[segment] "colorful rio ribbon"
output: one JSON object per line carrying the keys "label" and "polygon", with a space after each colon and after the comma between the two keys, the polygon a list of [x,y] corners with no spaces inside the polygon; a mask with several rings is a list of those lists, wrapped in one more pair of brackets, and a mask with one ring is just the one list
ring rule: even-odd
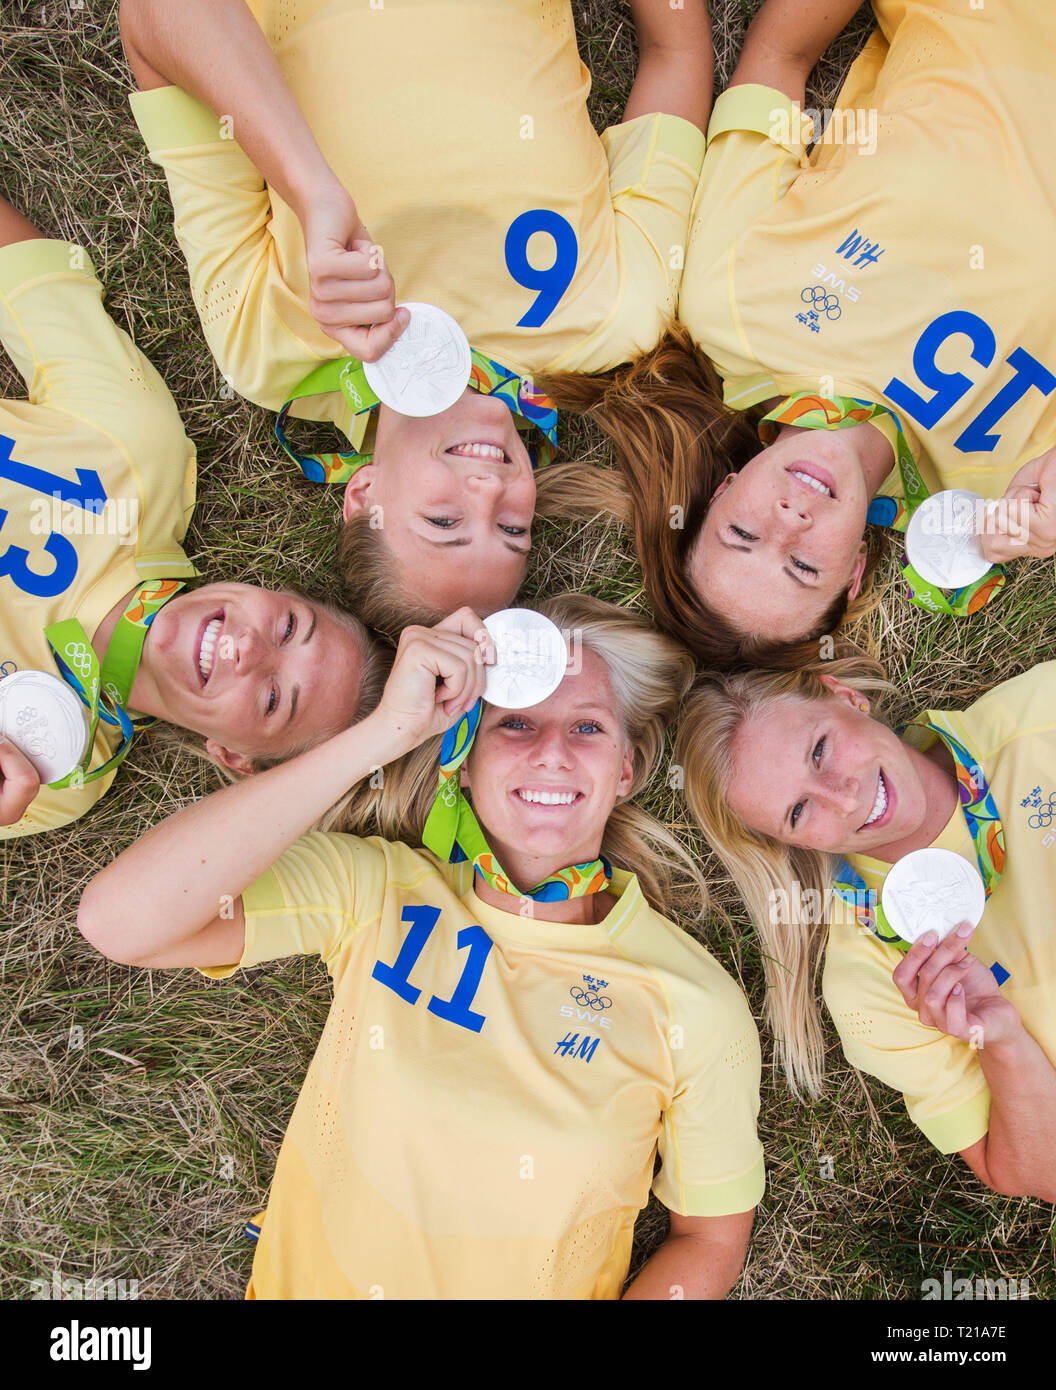
{"label": "colorful rio ribbon", "polygon": [[[929,711],[898,732],[910,727],[932,731],[940,738],[953,757],[959,794],[960,806],[974,843],[987,900],[1000,878],[1005,864],[1004,830],[989,785],[978,762],[958,739],[941,713]],[[859,925],[875,934],[880,940],[905,954],[911,946],[900,938],[890,925],[879,897],[847,860],[840,860],[833,884],[834,892],[851,905]]]}
{"label": "colorful rio ribbon", "polygon": [[[357,417],[378,407],[379,399],[367,382],[362,363],[352,357],[325,362],[315,369],[299,384],[280,411],[275,424],[276,437],[284,450],[310,480],[327,483],[345,483],[364,465],[371,461],[373,454],[354,451],[302,455],[292,448],[283,429],[291,407],[296,400],[338,391],[345,395]],[[543,438],[527,445],[532,467],[544,467],[553,460],[557,449],[557,411],[547,397],[534,389],[532,382],[472,349],[470,374],[467,385],[481,393],[495,395],[514,413],[537,427]]]}
{"label": "colorful rio ribbon", "polygon": [[571,865],[548,877],[531,889],[523,891],[515,886],[491,851],[478,821],[460,786],[460,769],[471,748],[482,717],[482,702],[478,701],[446,734],[441,745],[438,790],[423,831],[423,844],[448,863],[471,861],[477,873],[496,891],[521,899],[530,898],[540,902],[564,901],[605,890],[611,882],[612,867],[603,856],[593,862]]}
{"label": "colorful rio ribbon", "polygon": [[[57,789],[89,783],[113,771],[125,758],[136,729],[152,724],[155,720],[130,713],[128,704],[148,630],[158,612],[185,584],[170,579],[156,579],[145,582],[131,596],[109,642],[102,667],[79,620],[69,619],[49,625],[44,631],[59,672],[89,710],[90,728],[86,751],[81,764],[65,777],[48,785]],[[89,771],[99,721],[121,729],[122,741],[116,752],[96,769]]]}
{"label": "colorful rio ribbon", "polygon": [[[771,442],[777,430],[769,427],[786,424],[807,428],[836,429],[852,427],[885,415],[895,423],[895,450],[903,485],[903,500],[881,495],[874,498],[867,512],[867,521],[904,533],[913,512],[929,495],[897,416],[885,406],[846,396],[825,397],[803,391],[788,397],[760,422],[760,434],[766,444]],[[968,617],[983,607],[1006,582],[1003,567],[995,566],[979,579],[949,594],[920,576],[903,553],[901,564],[909,598],[913,603],[930,611]]]}

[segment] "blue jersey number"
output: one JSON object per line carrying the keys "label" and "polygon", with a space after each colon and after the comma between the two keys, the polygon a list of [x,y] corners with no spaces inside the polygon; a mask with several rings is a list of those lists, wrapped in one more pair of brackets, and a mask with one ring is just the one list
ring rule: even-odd
{"label": "blue jersey number", "polygon": [[[472,1011],[471,1006],[493,943],[481,926],[473,925],[459,930],[456,949],[469,951],[461,975],[450,998],[446,1001],[433,994],[427,1006],[429,1012],[460,1027],[479,1033],[485,1021],[485,1015]],[[422,991],[409,983],[409,975],[416,964],[440,916],[440,910],[426,905],[405,907],[400,919],[412,925],[392,965],[377,961],[372,972],[373,978],[392,990],[407,1003],[415,1005]]]}
{"label": "blue jersey number", "polygon": [[[578,263],[578,245],[575,233],[568,221],[555,212],[545,209],[533,209],[518,216],[509,227],[505,241],[505,257],[507,269],[514,280],[527,289],[538,291],[536,299],[518,322],[517,327],[540,327],[549,317],[572,282]],[[527,252],[528,241],[536,232],[548,235],[554,243],[554,257],[552,265],[546,270],[535,269],[528,261]]]}
{"label": "blue jersey number", "polygon": [[[920,383],[933,392],[927,399],[900,378],[894,377],[884,389],[884,394],[897,406],[926,429],[934,427],[976,384],[966,373],[943,371],[936,363],[937,352],[950,339],[962,334],[970,343],[969,358],[985,369],[990,367],[996,351],[996,336],[988,324],[975,314],[960,310],[940,315],[923,330],[913,350],[913,368]],[[1015,373],[978,412],[955,441],[955,448],[965,453],[994,451],[1002,436],[991,429],[1033,388],[1046,397],[1056,388],[1056,376],[1024,349],[1016,347],[1005,360]]]}
{"label": "blue jersey number", "polygon": [[[67,538],[52,532],[41,549],[54,560],[52,570],[42,573],[28,566],[29,551],[13,544],[0,554],[0,578],[9,577],[22,592],[41,598],[50,598],[62,593],[72,582],[77,571],[78,559],[75,548]],[[9,514],[0,507],[0,532]]]}
{"label": "blue jersey number", "polygon": [[[76,483],[13,459],[14,440],[0,433],[0,479],[22,486],[41,495],[100,514],[107,499],[99,474],[93,470],[78,469]],[[20,590],[36,597],[49,598],[64,592],[72,583],[78,569],[78,557],[74,545],[62,535],[51,531],[41,550],[54,561],[51,570],[42,573],[28,565],[29,551],[13,544],[0,554],[0,577],[10,578]],[[6,510],[0,508],[0,530],[8,514]]]}

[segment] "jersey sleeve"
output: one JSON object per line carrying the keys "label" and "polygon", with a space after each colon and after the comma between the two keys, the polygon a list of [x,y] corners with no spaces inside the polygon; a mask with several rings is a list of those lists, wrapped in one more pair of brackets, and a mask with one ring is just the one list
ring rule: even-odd
{"label": "jersey sleeve", "polygon": [[110,317],[103,304],[103,290],[86,251],[78,245],[35,238],[0,249],[0,339],[24,380],[31,405],[59,412],[104,430],[133,455],[169,453],[178,477],[187,469],[193,498],[193,453],[173,398],[154,367]]}
{"label": "jersey sleeve", "polygon": [[990,1093],[976,1052],[968,1043],[922,1024],[894,984],[892,973],[901,958],[898,952],[845,920],[832,923],[822,988],[848,1062],[902,1093],[910,1118],[938,1150],[948,1154],[964,1150],[986,1135],[989,1125]]}
{"label": "jersey sleeve", "polygon": [[245,920],[245,942],[241,959],[233,965],[201,968],[201,972],[213,978],[227,978],[237,969],[288,956],[317,954],[330,968],[342,948],[363,925],[378,918],[383,903],[387,874],[387,861],[379,843],[343,834],[312,832],[298,839],[268,870],[241,894]]}
{"label": "jersey sleeve", "polygon": [[646,115],[605,130],[601,138],[609,169],[609,188],[614,217],[619,279],[619,303],[602,328],[586,343],[582,360],[562,364],[581,371],[601,371],[651,349],[676,311],[692,203],[704,155],[705,136],[689,122],[670,114]]}
{"label": "jersey sleeve", "polygon": [[670,1210],[686,1216],[723,1216],[751,1210],[758,1204],[765,1187],[763,1152],[757,1133],[761,1064],[758,1032],[742,990],[710,957],[703,982],[675,981],[670,991],[672,1009],[668,1040],[676,1074],[673,1101],[663,1116],[659,1148],[662,1166],[653,1183],[653,1192]]}
{"label": "jersey sleeve", "polygon": [[164,170],[174,211],[176,238],[186,258],[193,298],[207,342],[222,375],[240,395],[268,409],[279,410],[292,389],[319,360],[341,354],[339,345],[324,335],[309,312],[306,255],[300,265],[282,265],[270,227],[274,211],[271,190],[235,138],[229,124],[183,90],[172,86],[131,94],[130,105],[152,161]]}
{"label": "jersey sleeve", "polygon": [[727,255],[740,234],[784,196],[793,181],[808,165],[802,134],[802,120],[799,106],[779,91],[753,83],[728,88],[715,102],[708,130],[708,145],[694,202],[690,235],[697,264],[715,264]]}

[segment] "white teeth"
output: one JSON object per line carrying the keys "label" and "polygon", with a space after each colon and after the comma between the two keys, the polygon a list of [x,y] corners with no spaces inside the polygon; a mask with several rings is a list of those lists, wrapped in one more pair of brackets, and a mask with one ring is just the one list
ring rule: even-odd
{"label": "white teeth", "polygon": [[831,490],[825,485],[811,476],[799,471],[792,470],[792,476],[805,483],[824,496],[831,496]]}
{"label": "white teeth", "polygon": [[222,618],[215,618],[209,622],[203,635],[198,660],[199,671],[204,678],[208,680],[213,667],[218,636],[222,625]]}
{"label": "white teeth", "polygon": [[504,462],[506,457],[504,450],[497,446],[489,444],[474,442],[458,443],[451,447],[447,452],[474,457],[491,459],[500,462]]}
{"label": "white teeth", "polygon": [[886,787],[882,772],[879,776],[877,792],[872,811],[863,828],[871,824],[883,815],[887,807],[888,799]]}
{"label": "white teeth", "polygon": [[517,794],[522,800],[533,804],[552,805],[570,805],[575,801],[577,793],[565,793],[527,790],[519,790]]}

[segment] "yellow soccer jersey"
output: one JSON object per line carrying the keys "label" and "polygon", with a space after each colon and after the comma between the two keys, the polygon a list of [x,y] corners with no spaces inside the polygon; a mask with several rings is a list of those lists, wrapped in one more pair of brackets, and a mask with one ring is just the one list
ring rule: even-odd
{"label": "yellow soccer jersey", "polygon": [[[1052,929],[1052,904],[1056,895],[1056,662],[1048,662],[993,689],[962,713],[942,712],[953,734],[973,755],[987,779],[1004,826],[1006,863],[969,948],[988,967],[997,962],[1010,974],[1001,992],[1016,1005],[1026,1029],[1056,1065],[1056,936]],[[976,1052],[965,1042],[924,1026],[904,1001],[890,975],[901,958],[899,952],[846,920],[846,906],[836,899],[824,971],[823,991],[850,1062],[903,1092],[910,1117],[942,1152],[962,1151],[985,1135],[988,1127],[990,1095]],[[978,868],[974,844],[959,805],[933,846],[956,852]],[[880,892],[889,866],[867,856],[849,857],[868,887]],[[912,728],[907,731],[923,747],[936,736]]]}
{"label": "yellow soccer jersey", "polygon": [[[590,77],[579,58],[568,0],[390,0],[376,9],[358,0],[250,0],[251,7],[329,164],[350,193],[393,274],[399,300],[434,302],[457,318],[475,348],[524,374],[550,369],[602,371],[651,348],[676,305],[689,213],[703,155],[703,133],[677,116],[644,116],[596,135],[585,109]],[[202,327],[221,371],[249,400],[276,410],[314,365],[344,352],[311,318],[304,238],[296,216],[263,181],[237,144],[237,133],[179,88],[133,94],[132,109],[153,160],[165,170]],[[297,403],[292,413],[351,427],[347,401],[335,394]],[[363,418],[351,438],[361,442]]]}
{"label": "yellow soccer jersey", "polygon": [[738,409],[801,390],[866,398],[895,409],[929,490],[963,486],[988,497],[1001,496],[1017,468],[1056,442],[1056,323],[1049,304],[1049,255],[1056,236],[1056,173],[1050,157],[1049,115],[1056,100],[1056,7],[1023,0],[975,6],[876,0],[880,27],[850,71],[825,140],[805,156],[800,110],[779,92],[753,85],[730,88],[715,102],[680,294],[679,316],[719,369],[728,403]]}
{"label": "yellow soccer jersey", "polygon": [[[0,401],[0,674],[31,668],[57,672],[43,630],[53,622],[77,617],[90,639],[100,621],[121,598],[147,579],[193,577],[195,571],[180,549],[195,498],[195,454],[169,392],[153,367],[104,311],[101,286],[82,247],[35,238],[0,249],[0,340],[25,380],[29,399]],[[77,788],[41,789],[21,822],[0,829],[2,839],[61,826],[84,813],[109,787],[113,773]],[[100,724],[92,766],[99,766],[119,745],[118,733]]]}
{"label": "yellow soccer jersey", "polygon": [[243,966],[294,953],[320,954],[334,981],[334,1003],[281,1148],[247,1296],[261,1298],[618,1298],[627,1273],[635,1218],[652,1190],[674,1212],[707,1217],[751,1210],[763,1194],[763,1159],[756,1132],[760,1062],[756,1027],[740,988],[702,947],[648,907],[633,876],[615,871],[617,902],[602,925],[570,926],[502,912],[478,900],[467,865],[444,866],[429,853],[375,839],[316,833],[303,837],[242,896],[247,916]]}

